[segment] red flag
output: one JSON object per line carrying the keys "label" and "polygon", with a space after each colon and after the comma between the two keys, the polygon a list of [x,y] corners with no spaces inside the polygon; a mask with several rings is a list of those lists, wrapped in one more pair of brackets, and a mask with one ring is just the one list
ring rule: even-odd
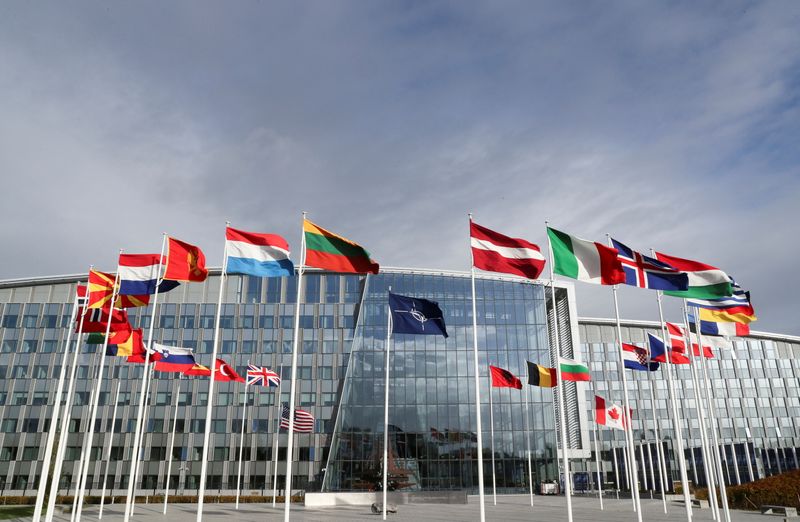
{"label": "red flag", "polygon": [[[105,333],[109,319],[109,314],[107,309],[95,309],[87,311],[83,319],[83,333]],[[114,309],[111,314],[111,322],[110,331],[115,332],[123,332],[127,331],[128,335],[132,329],[128,321],[127,311]],[[77,333],[80,327],[82,309],[79,309],[79,313],[76,318],[75,331]]]}
{"label": "red flag", "polygon": [[510,372],[504,369],[490,365],[491,379],[491,387],[509,387],[511,388],[522,389],[522,384],[520,380]]}
{"label": "red flag", "polygon": [[199,247],[169,237],[167,257],[167,265],[164,279],[177,281],[204,282],[208,275],[208,271],[205,267],[205,256]]}
{"label": "red flag", "polygon": [[[703,356],[707,358],[713,358],[714,355],[710,346],[703,346]],[[699,347],[697,343],[692,343],[693,351],[694,356],[699,357],[700,355],[700,351]]]}
{"label": "red flag", "polygon": [[470,235],[474,266],[482,270],[513,274],[532,279],[537,279],[544,268],[545,260],[538,246],[523,239],[508,237],[470,221]]}
{"label": "red flag", "polygon": [[183,372],[184,375],[191,376],[210,376],[212,371],[208,368],[198,363],[197,362],[193,367]]}
{"label": "red flag", "polygon": [[214,377],[214,381],[225,382],[245,382],[245,379],[238,374],[231,366],[221,359],[217,359]]}

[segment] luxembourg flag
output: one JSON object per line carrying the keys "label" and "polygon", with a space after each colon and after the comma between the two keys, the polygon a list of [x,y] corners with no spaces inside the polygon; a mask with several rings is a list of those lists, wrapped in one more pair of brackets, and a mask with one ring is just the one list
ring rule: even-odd
{"label": "luxembourg flag", "polygon": [[179,373],[193,368],[196,363],[192,350],[188,348],[162,345],[157,343],[153,343],[152,350],[157,353],[159,357],[154,366],[155,371]]}
{"label": "luxembourg flag", "polygon": [[120,254],[119,259],[119,276],[120,282],[119,291],[120,295],[151,295],[155,293],[157,286],[160,293],[171,290],[180,284],[176,281],[162,281],[159,286],[158,282],[162,267],[159,254]]}
{"label": "luxembourg flag", "polygon": [[278,235],[247,232],[228,227],[226,231],[226,249],[228,257],[226,274],[242,274],[260,277],[277,277],[290,276],[294,274],[294,266],[289,257],[289,246],[285,239]]}

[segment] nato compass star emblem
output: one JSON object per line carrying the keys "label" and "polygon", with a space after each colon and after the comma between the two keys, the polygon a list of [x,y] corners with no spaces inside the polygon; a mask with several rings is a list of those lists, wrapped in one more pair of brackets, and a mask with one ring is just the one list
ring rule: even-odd
{"label": "nato compass star emblem", "polygon": [[410,315],[414,319],[420,323],[420,327],[424,332],[425,328],[425,323],[430,320],[420,311],[416,308],[413,302],[411,310],[396,310],[396,312],[401,313],[406,313]]}

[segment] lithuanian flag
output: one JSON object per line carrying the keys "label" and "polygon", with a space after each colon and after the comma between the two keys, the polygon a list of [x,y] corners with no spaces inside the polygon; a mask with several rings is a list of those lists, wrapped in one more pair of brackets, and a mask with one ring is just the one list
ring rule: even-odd
{"label": "lithuanian flag", "polygon": [[370,273],[377,274],[379,270],[379,265],[370,259],[369,253],[361,246],[347,239],[326,230],[314,224],[308,220],[304,220],[304,228],[306,252],[304,265],[330,271],[352,273]]}

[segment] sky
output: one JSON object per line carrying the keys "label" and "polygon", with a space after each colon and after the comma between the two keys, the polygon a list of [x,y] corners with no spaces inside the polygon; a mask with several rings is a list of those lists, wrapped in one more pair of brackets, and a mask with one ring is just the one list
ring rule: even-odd
{"label": "sky", "polygon": [[[469,270],[468,213],[484,226],[546,246],[545,223],[583,238],[604,242],[607,233],[638,250],[654,249],[720,267],[750,291],[759,318],[755,330],[800,335],[794,291],[798,288],[800,161],[800,1],[655,2],[540,1],[358,2],[320,0],[301,2],[3,2],[0,7],[0,174],[2,182],[0,279],[83,273],[90,264],[113,272],[119,248],[131,253],[159,252],[163,232],[202,247],[210,267],[221,265],[225,222],[239,229],[282,234],[296,250],[300,242],[302,210],[316,223],[363,245],[385,266]],[[579,316],[612,317],[611,290],[576,282]],[[622,287],[619,306],[623,318],[657,320],[655,298],[650,291]],[[666,318],[679,320],[679,302],[670,299]]]}

